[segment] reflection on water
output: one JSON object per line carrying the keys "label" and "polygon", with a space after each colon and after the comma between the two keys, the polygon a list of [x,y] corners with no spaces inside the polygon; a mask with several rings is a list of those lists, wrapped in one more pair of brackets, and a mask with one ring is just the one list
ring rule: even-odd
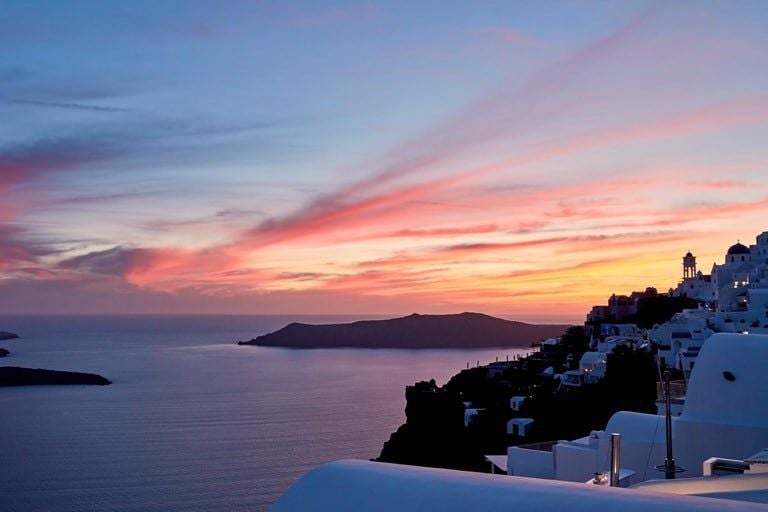
{"label": "reflection on water", "polygon": [[[0,317],[0,329],[18,332],[24,339],[0,343],[13,354],[0,364],[100,373],[115,382],[110,386],[0,388],[0,483],[0,511],[149,511],[265,510],[299,475],[317,464],[340,458],[369,458],[377,456],[382,444],[404,419],[404,386],[417,380],[433,378],[442,383],[467,364],[515,354],[515,350],[467,351],[416,351],[340,349],[299,351],[235,345],[231,342],[276,329],[296,317],[233,316],[159,317]],[[306,322],[340,321],[338,317],[303,317]]]}

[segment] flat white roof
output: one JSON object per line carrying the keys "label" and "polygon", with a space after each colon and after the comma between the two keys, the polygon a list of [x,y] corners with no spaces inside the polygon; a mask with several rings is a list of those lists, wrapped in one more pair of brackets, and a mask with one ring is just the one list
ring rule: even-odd
{"label": "flat white roof", "polygon": [[571,512],[587,512],[620,510],[624,512],[721,512],[725,510],[756,511],[765,512],[768,508],[762,504],[607,487],[588,484],[466,472],[362,461],[337,461],[316,468],[297,481],[272,507],[272,512],[339,512],[364,510],[368,512],[422,512],[426,511],[463,512],[478,510],[559,510]]}
{"label": "flat white roof", "polygon": [[604,352],[598,352],[594,351],[596,352],[585,352],[582,356],[581,360],[600,359],[604,358],[608,355]]}

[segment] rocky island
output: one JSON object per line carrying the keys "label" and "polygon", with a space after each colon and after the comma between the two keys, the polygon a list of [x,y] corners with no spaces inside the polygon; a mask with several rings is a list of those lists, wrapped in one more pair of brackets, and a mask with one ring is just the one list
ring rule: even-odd
{"label": "rocky island", "polygon": [[393,319],[360,321],[351,323],[316,325],[300,323],[292,323],[277,331],[237,344],[293,348],[385,348],[408,349],[470,349],[520,347],[528,347],[546,338],[561,336],[568,325],[539,325],[501,319],[483,314],[466,312],[461,314],[439,315],[425,315],[415,314]]}
{"label": "rocky island", "polygon": [[88,373],[62,371],[43,369],[36,369],[16,367],[0,367],[0,387],[7,386],[42,385],[80,384],[89,385],[108,385],[112,382],[100,375]]}
{"label": "rocky island", "polygon": [[0,357],[6,357],[10,355],[10,353],[7,349],[1,348],[0,349]]}
{"label": "rocky island", "polygon": [[0,340],[8,340],[21,338],[18,334],[10,332],[2,331],[0,331]]}

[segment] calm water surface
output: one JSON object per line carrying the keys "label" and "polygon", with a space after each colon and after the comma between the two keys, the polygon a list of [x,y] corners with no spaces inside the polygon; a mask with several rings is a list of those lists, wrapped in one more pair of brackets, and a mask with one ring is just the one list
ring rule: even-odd
{"label": "calm water surface", "polygon": [[404,386],[431,377],[442,383],[468,363],[486,362],[519,352],[514,350],[472,351],[354,350],[291,350],[233,345],[234,340],[251,338],[297,320],[321,323],[355,319],[348,317],[204,316],[122,317],[0,317],[0,329],[18,332],[24,339],[0,343],[13,354],[0,364],[100,373],[113,381],[111,386],[55,386],[0,388],[0,511],[264,511],[300,475],[320,463],[342,458],[371,458],[377,456],[384,441],[404,420]]}

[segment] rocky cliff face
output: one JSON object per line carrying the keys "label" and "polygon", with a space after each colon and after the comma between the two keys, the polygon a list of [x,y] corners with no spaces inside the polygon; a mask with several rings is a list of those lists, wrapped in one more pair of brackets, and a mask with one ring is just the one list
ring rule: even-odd
{"label": "rocky cliff face", "polygon": [[437,387],[434,380],[421,382],[406,388],[406,422],[390,438],[384,445],[378,461],[423,466],[475,471],[486,471],[488,464],[464,426],[464,405],[455,395]]}
{"label": "rocky cliff face", "polygon": [[[652,353],[620,346],[608,358],[605,378],[597,384],[585,384],[579,387],[561,386],[551,373],[541,372],[545,367],[553,367],[558,374],[567,371],[571,362],[579,358],[585,344],[572,338],[571,343],[548,347],[548,351],[535,353],[523,359],[463,370],[443,386],[437,386],[435,381],[421,382],[406,388],[406,420],[383,446],[378,461],[476,471],[490,471],[489,463],[484,460],[484,454],[503,454],[509,446],[530,443],[540,443],[583,437],[592,430],[604,428],[611,415],[620,410],[655,413],[656,369]],[[507,421],[516,417],[532,418],[534,422],[525,437],[507,433]],[[464,401],[478,411],[465,428],[464,422]],[[513,411],[510,407],[511,396],[527,396],[521,410]]]}

